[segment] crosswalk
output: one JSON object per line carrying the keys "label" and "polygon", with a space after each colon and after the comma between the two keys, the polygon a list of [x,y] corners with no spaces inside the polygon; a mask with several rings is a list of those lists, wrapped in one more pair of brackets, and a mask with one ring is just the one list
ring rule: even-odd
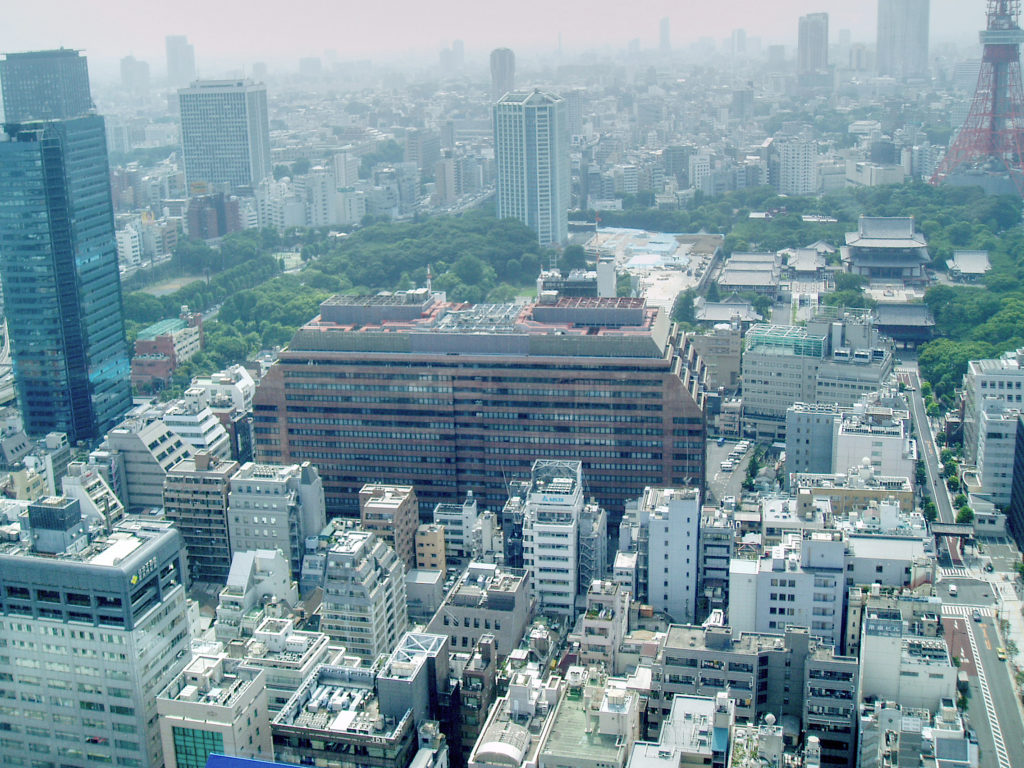
{"label": "crosswalk", "polygon": [[944,567],[939,569],[939,575],[943,577],[966,577],[971,575],[966,567]]}
{"label": "crosswalk", "polygon": [[978,610],[983,617],[990,618],[996,616],[995,611],[992,607],[986,606],[960,605],[954,605],[944,604],[942,607],[942,615],[945,617],[960,617],[967,618],[972,617],[975,610]]}

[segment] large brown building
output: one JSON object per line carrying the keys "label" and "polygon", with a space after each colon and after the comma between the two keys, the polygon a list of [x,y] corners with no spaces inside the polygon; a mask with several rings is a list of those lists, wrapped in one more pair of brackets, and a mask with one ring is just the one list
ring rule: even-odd
{"label": "large brown building", "polygon": [[365,482],[414,485],[422,510],[465,496],[470,489],[490,508],[500,508],[507,499],[509,480],[529,476],[531,464],[540,457],[582,460],[587,494],[609,510],[614,525],[626,500],[638,497],[646,486],[701,485],[705,467],[704,369],[692,346],[663,312],[636,298],[563,298],[550,302],[476,306],[452,303],[422,290],[366,297],[337,296],[321,304],[321,314],[299,331],[258,388],[253,405],[258,460],[275,463],[314,462],[322,474],[329,513],[358,515],[358,492]]}

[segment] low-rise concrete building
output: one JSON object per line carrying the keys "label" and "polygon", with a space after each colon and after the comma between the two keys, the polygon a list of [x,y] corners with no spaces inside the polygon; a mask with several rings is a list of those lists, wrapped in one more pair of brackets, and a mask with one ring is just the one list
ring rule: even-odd
{"label": "low-rise concrete building", "polygon": [[278,713],[319,664],[343,664],[345,649],[341,646],[332,645],[328,636],[324,633],[297,630],[292,619],[266,617],[247,639],[233,640],[227,644],[226,651],[229,656],[243,661],[248,666],[264,669],[267,694],[267,705],[271,715]]}
{"label": "low-rise concrete building", "polygon": [[493,635],[495,642],[495,649],[499,657],[504,658],[520,644],[533,613],[528,581],[523,571],[501,568],[492,564],[470,563],[428,625],[427,632],[449,635],[453,649],[468,649],[474,647],[482,635]]}
{"label": "low-rise concrete building", "polygon": [[758,723],[770,712],[784,724],[792,723],[788,737],[819,737],[822,750],[822,765],[853,767],[855,757],[859,667],[857,658],[837,655],[831,645],[814,639],[805,627],[790,627],[780,634],[743,633],[726,626],[693,626],[671,625],[654,669],[656,678],[647,715],[654,725],[670,715],[671,703],[680,696],[714,696],[723,691],[735,702],[736,719],[751,724]]}
{"label": "low-rise concrete building", "polygon": [[208,757],[213,753],[253,758],[273,756],[265,683],[265,672],[222,655],[197,655],[157,698],[162,748],[166,768],[191,768],[205,764]]}
{"label": "low-rise concrete building", "polygon": [[612,581],[594,580],[588,591],[585,610],[577,619],[574,630],[569,636],[569,641],[578,645],[578,660],[583,665],[604,665],[606,669],[616,669],[616,657],[628,627],[630,593]]}
{"label": "low-rise concrete building", "polygon": [[379,768],[408,768],[417,747],[413,713],[410,707],[398,718],[385,716],[375,691],[376,668],[372,666],[342,666],[320,665],[273,719],[271,727],[275,757],[289,764],[298,765],[329,764],[343,754],[373,755],[373,765]]}

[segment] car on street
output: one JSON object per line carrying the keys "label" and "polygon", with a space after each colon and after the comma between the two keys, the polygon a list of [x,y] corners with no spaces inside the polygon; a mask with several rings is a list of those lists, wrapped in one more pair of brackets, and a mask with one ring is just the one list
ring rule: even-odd
{"label": "car on street", "polygon": [[972,617],[973,621],[978,622],[982,622],[982,615],[979,609],[975,608],[972,613]]}
{"label": "car on street", "polygon": [[958,588],[956,584],[950,584],[948,587],[948,592],[950,596],[956,597],[958,593]]}
{"label": "car on street", "polygon": [[997,647],[996,652],[997,658],[1002,661],[1007,661],[1007,654],[1005,648],[1001,647]]}

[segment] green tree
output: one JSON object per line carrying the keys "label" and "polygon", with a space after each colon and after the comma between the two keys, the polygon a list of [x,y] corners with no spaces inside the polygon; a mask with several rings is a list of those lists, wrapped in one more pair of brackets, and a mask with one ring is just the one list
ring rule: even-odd
{"label": "green tree", "polygon": [[922,514],[929,523],[933,522],[937,519],[938,515],[937,507],[933,501],[929,499],[924,504],[922,507]]}
{"label": "green tree", "polygon": [[681,292],[677,296],[673,305],[672,312],[672,320],[679,323],[691,324],[695,322],[695,312],[694,301],[696,297],[696,293],[692,288]]}
{"label": "green tree", "polygon": [[970,507],[966,506],[959,509],[956,516],[956,524],[971,524],[974,520],[974,512]]}
{"label": "green tree", "polygon": [[586,253],[583,247],[578,245],[571,245],[566,247],[559,261],[559,269],[564,275],[576,269],[585,269],[587,265]]}

